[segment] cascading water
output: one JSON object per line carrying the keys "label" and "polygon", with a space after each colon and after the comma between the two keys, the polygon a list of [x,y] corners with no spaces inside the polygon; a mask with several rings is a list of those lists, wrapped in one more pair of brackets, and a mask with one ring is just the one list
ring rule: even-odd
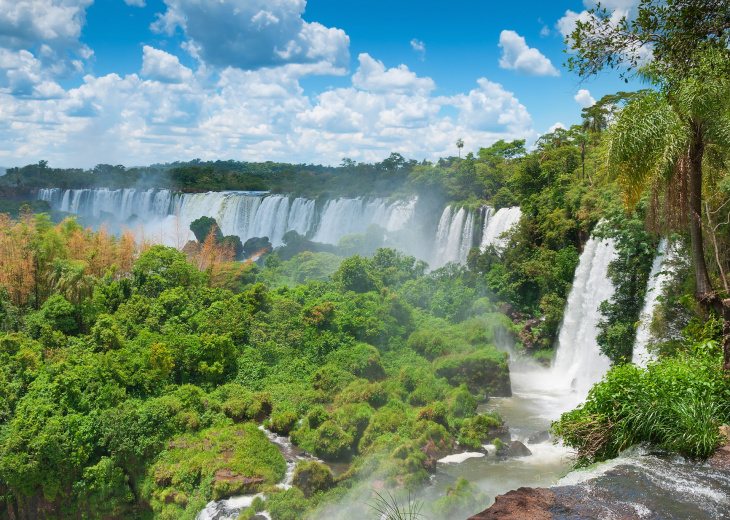
{"label": "cascading water", "polygon": [[238,235],[243,242],[252,237],[268,237],[274,247],[282,245],[284,233],[294,230],[301,235],[310,236],[316,241],[334,245],[344,236],[354,233],[365,233],[370,224],[376,224],[390,233],[405,228],[413,217],[417,198],[391,202],[378,198],[339,199],[327,201],[319,213],[314,200],[278,195],[267,195],[261,192],[212,192],[193,194],[175,194],[169,190],[101,189],[81,189],[77,190],[41,189],[38,198],[49,202],[54,209],[100,220],[114,220],[116,224],[131,224],[130,219],[135,216],[141,219],[148,234],[159,235],[169,242],[179,227],[187,230],[191,222],[202,216],[208,216],[216,219],[224,235]]}
{"label": "cascading water", "polygon": [[522,215],[519,205],[514,207],[502,208],[492,215],[490,211],[486,214],[480,248],[483,252],[488,245],[494,245],[498,247],[504,247],[504,241],[498,238],[503,234],[511,229],[514,225],[518,223]]}
{"label": "cascading water", "polygon": [[730,519],[730,502],[728,495],[730,480],[726,469],[673,454],[663,454],[652,451],[646,446],[637,446],[626,450],[617,458],[586,470],[573,472],[558,482],[558,487],[553,489],[561,501],[564,497],[570,505],[570,515],[556,515],[554,518],[638,518],[675,520],[694,519]]}
{"label": "cascading water", "polygon": [[[548,369],[529,359],[522,359],[512,356],[510,370],[513,397],[490,399],[488,403],[480,406],[479,412],[498,411],[509,427],[511,438],[525,443],[532,453],[529,457],[503,459],[490,455],[478,458],[470,458],[458,464],[445,462],[439,465],[439,472],[447,476],[436,475],[436,492],[440,492],[453,482],[453,478],[463,477],[478,486],[491,497],[522,486],[550,486],[570,470],[570,452],[560,445],[534,440],[533,434],[541,432],[543,440],[552,421],[584,400],[592,384],[600,380],[609,367],[609,360],[600,353],[596,340],[599,304],[613,295],[613,287],[607,276],[607,267],[616,254],[612,241],[600,241],[592,237],[586,244],[580,258],[566,306],[564,319],[560,329],[555,364]],[[501,232],[490,235],[497,238]]]}
{"label": "cascading water", "polygon": [[601,302],[613,296],[614,288],[607,276],[608,264],[617,256],[613,241],[609,239],[600,241],[592,237],[586,244],[574,276],[573,286],[569,295],[558,339],[558,345],[555,362],[552,369],[555,383],[569,386],[580,400],[584,398],[592,385],[600,380],[610,367],[610,360],[601,353],[596,339],[598,334],[597,326],[601,316],[598,309]]}
{"label": "cascading water", "polygon": [[468,253],[472,246],[474,230],[474,215],[463,207],[455,211],[449,206],[443,212],[438,226],[435,253],[434,257],[431,262],[431,267],[435,269],[441,267],[450,262],[465,263]]}
{"label": "cascading water", "polygon": [[[450,205],[443,210],[437,230],[436,237],[435,251],[430,263],[431,268],[435,269],[443,266],[449,262],[465,263],[469,252],[475,245],[476,221],[474,213],[464,208],[455,210]],[[491,244],[501,247],[505,245],[497,238],[512,227],[521,218],[521,211],[519,207],[503,208],[494,213],[492,208],[484,207],[483,233],[479,244],[482,250]]]}
{"label": "cascading water", "polygon": [[640,315],[640,323],[636,332],[636,337],[633,349],[632,362],[640,366],[644,367],[649,363],[655,360],[655,356],[649,352],[647,347],[651,337],[650,327],[656,307],[664,286],[673,277],[673,272],[664,265],[665,261],[671,256],[672,252],[668,247],[668,243],[666,239],[662,239],[659,245],[658,252],[653,262],[646,293],[644,306]]}

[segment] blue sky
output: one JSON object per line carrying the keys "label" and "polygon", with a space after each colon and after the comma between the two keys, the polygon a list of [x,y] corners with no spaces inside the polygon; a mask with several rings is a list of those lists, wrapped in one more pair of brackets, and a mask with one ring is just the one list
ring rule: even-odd
{"label": "blue sky", "polygon": [[[408,158],[431,159],[456,154],[455,141],[462,137],[467,152],[501,139],[525,138],[529,143],[558,124],[569,126],[580,121],[580,109],[607,93],[640,88],[639,83],[626,85],[614,74],[582,83],[564,68],[563,37],[592,4],[591,0],[497,2],[486,0],[404,2],[400,0],[17,0],[0,5],[0,165],[15,166],[45,160],[58,167],[89,167],[99,163],[138,165],[195,158],[339,164],[343,157],[369,162],[381,160],[395,150]],[[610,0],[602,4],[630,15],[639,0]]]}

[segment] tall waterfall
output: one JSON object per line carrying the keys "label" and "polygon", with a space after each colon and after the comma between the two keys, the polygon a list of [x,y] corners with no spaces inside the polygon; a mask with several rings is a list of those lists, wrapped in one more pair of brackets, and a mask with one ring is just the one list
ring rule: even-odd
{"label": "tall waterfall", "polygon": [[483,252],[488,245],[495,245],[502,248],[505,245],[503,240],[499,238],[503,233],[511,229],[514,225],[518,223],[522,215],[521,211],[519,206],[507,208],[502,208],[493,215],[491,211],[487,211],[484,224],[480,248]]}
{"label": "tall waterfall", "polygon": [[450,262],[465,263],[469,251],[473,245],[474,229],[474,215],[463,207],[455,211],[448,205],[444,210],[440,219],[436,235],[436,241],[435,254],[430,263],[432,268],[439,268]]}
{"label": "tall waterfall", "polygon": [[617,256],[613,241],[609,239],[601,241],[592,237],[586,244],[575,273],[559,334],[556,358],[552,369],[553,381],[563,385],[569,385],[579,399],[584,398],[591,386],[600,380],[610,367],[610,360],[601,353],[596,339],[599,332],[597,326],[600,316],[598,309],[601,302],[610,298],[615,290],[607,275],[608,264]]}
{"label": "tall waterfall", "polygon": [[644,306],[640,315],[640,323],[637,329],[635,343],[633,349],[632,362],[640,366],[644,367],[649,363],[655,360],[655,356],[649,352],[647,347],[651,336],[650,327],[652,321],[653,315],[658,303],[658,299],[662,292],[664,285],[673,277],[673,272],[665,267],[664,263],[672,253],[668,248],[668,244],[666,239],[662,239],[660,242],[657,255],[654,259],[648,283]]}
{"label": "tall waterfall", "polygon": [[498,237],[511,228],[521,218],[521,211],[519,207],[503,208],[496,212],[490,207],[483,207],[483,230],[480,242],[475,243],[475,236],[478,223],[476,214],[464,208],[456,210],[448,205],[442,213],[436,233],[436,241],[434,253],[430,263],[432,268],[439,268],[450,262],[465,263],[469,252],[473,246],[479,245],[483,251],[488,245],[496,245],[500,247],[504,245]]}
{"label": "tall waterfall", "polygon": [[171,236],[176,226],[187,229],[192,221],[202,216],[208,216],[216,219],[224,235],[238,235],[244,243],[249,238],[267,236],[274,247],[283,245],[283,234],[292,230],[323,243],[336,244],[343,236],[354,233],[364,233],[371,224],[379,225],[389,233],[406,227],[413,216],[416,198],[392,202],[379,198],[336,199],[327,201],[319,211],[314,200],[278,195],[269,195],[259,192],[214,192],[191,194],[175,194],[169,190],[99,189],[64,190],[58,189],[41,189],[38,198],[49,202],[54,209],[102,220],[112,220],[121,224],[129,224],[134,217],[140,219],[149,233]]}

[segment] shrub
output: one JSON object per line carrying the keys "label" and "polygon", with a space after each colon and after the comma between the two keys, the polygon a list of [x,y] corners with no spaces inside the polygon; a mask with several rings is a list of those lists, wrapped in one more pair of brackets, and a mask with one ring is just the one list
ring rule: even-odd
{"label": "shrub", "polygon": [[333,421],[329,420],[321,424],[314,432],[312,439],[312,450],[314,454],[326,460],[340,460],[345,458],[350,454],[354,441],[353,437]]}
{"label": "shrub", "polygon": [[484,393],[488,396],[511,396],[511,391],[507,359],[508,355],[490,347],[472,353],[453,355],[437,359],[434,363],[434,370],[439,377],[446,377],[452,385],[466,384],[467,388],[473,393]]}
{"label": "shrub", "polygon": [[288,410],[283,410],[272,413],[269,423],[269,428],[274,432],[283,435],[288,435],[298,421],[298,416],[294,411]]}
{"label": "shrub", "polygon": [[453,390],[447,398],[447,410],[449,415],[456,418],[460,418],[471,417],[476,412],[477,406],[476,398],[469,392],[465,386],[462,386]]}
{"label": "shrub", "polygon": [[650,365],[646,370],[631,364],[615,367],[590,392],[584,405],[566,413],[552,425],[554,433],[562,438],[564,443],[576,449],[578,453],[578,466],[619,456],[620,452],[637,443],[650,442],[666,449],[690,456],[707,458],[719,442],[720,436],[717,425],[727,421],[730,410],[730,387],[724,378],[717,359],[696,353],[691,356],[665,360],[660,364]]}

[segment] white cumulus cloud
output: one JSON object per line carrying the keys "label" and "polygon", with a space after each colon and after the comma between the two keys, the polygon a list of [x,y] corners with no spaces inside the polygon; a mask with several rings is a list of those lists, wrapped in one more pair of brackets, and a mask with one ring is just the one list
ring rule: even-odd
{"label": "white cumulus cloud", "polygon": [[166,9],[151,26],[154,31],[172,34],[178,27],[182,29],[197,53],[198,57],[206,63],[220,68],[231,67],[249,70],[293,64],[308,65],[299,72],[312,73],[345,74],[349,63],[349,38],[343,30],[324,26],[316,22],[306,22],[301,18],[307,3],[303,0],[165,0]]}
{"label": "white cumulus cloud", "polygon": [[435,82],[429,77],[420,78],[406,66],[402,64],[394,68],[387,69],[381,61],[373,59],[368,53],[361,53],[358,58],[360,64],[356,72],[352,77],[353,85],[358,88],[375,92],[420,93],[425,95],[435,89]]}
{"label": "white cumulus cloud", "polygon": [[480,78],[478,82],[479,88],[472,90],[468,94],[456,96],[454,105],[461,109],[458,121],[465,127],[487,132],[495,132],[506,131],[514,135],[527,133],[532,126],[532,119],[525,106],[520,103],[513,93],[505,90],[502,85],[489,81],[485,78]]}
{"label": "white cumulus cloud", "polygon": [[143,63],[141,71],[141,75],[158,81],[170,83],[183,83],[191,80],[193,76],[192,70],[184,66],[180,63],[178,57],[161,50],[145,45],[143,48]]}
{"label": "white cumulus cloud", "polygon": [[426,47],[424,42],[415,38],[410,41],[411,48],[420,56],[421,61],[425,60]]}
{"label": "white cumulus cloud", "polygon": [[88,47],[79,41],[86,16],[86,10],[94,0],[0,0],[0,47],[12,52],[29,51],[34,48],[34,57],[40,61],[46,77],[67,77],[82,70],[84,62],[94,54]]}
{"label": "white cumulus cloud", "polygon": [[565,125],[561,122],[557,122],[551,126],[548,130],[548,133],[552,133],[556,131],[558,129],[566,130],[567,129]]}
{"label": "white cumulus cloud", "polygon": [[499,62],[501,68],[516,71],[518,74],[530,76],[559,76],[559,72],[545,56],[536,49],[528,47],[524,38],[514,31],[508,30],[503,30],[500,35],[499,45],[502,49],[502,55]]}
{"label": "white cumulus cloud", "polygon": [[587,108],[595,104],[596,100],[590,94],[589,90],[585,89],[580,89],[576,95],[574,96],[574,100],[583,108]]}

